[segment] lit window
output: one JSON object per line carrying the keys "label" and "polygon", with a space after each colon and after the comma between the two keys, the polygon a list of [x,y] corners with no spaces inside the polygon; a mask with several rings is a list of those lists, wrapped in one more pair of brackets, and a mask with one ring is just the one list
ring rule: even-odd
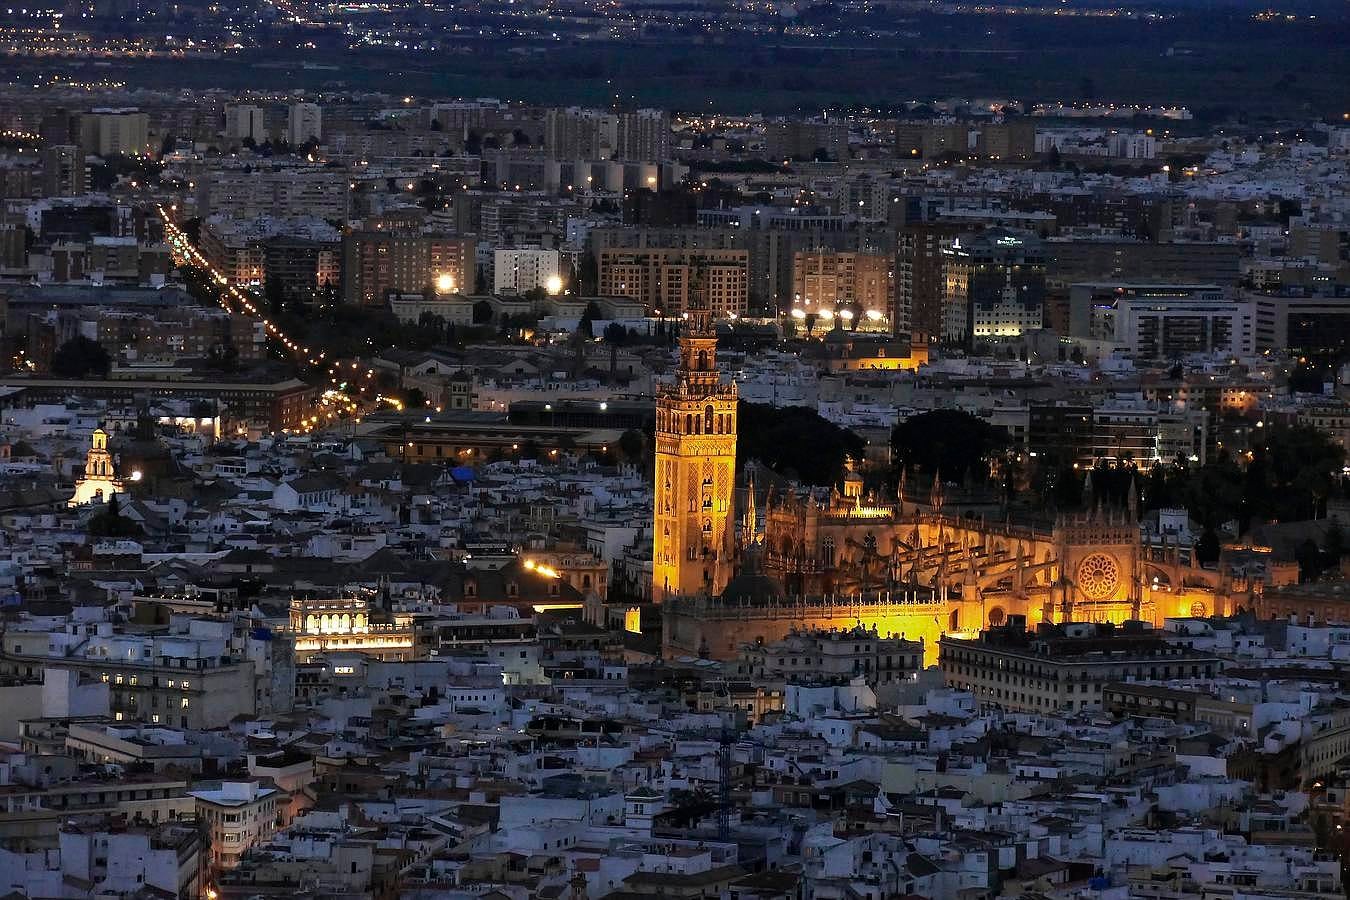
{"label": "lit window", "polygon": [[181,709],[185,709],[189,708],[189,698],[183,697],[180,702]]}

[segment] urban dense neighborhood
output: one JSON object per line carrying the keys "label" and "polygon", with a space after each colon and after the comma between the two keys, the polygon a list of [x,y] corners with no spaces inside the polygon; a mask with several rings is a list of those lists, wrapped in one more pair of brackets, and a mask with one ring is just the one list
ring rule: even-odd
{"label": "urban dense neighborhood", "polygon": [[[596,76],[605,97],[573,105],[298,80],[288,89],[190,82],[245,46],[343,47],[453,54],[459,30],[641,47],[661,34],[762,35],[840,42],[851,7],[749,3],[731,10],[588,4],[514,10],[274,3],[261,27],[218,5],[185,23],[179,11],[39,12],[0,34],[0,184],[0,898],[430,900],[1252,900],[1344,898],[1350,786],[1350,114],[1316,99],[1257,116],[1137,98],[971,95],[757,113],[741,100],[678,110],[635,102],[618,79]],[[128,83],[95,67],[109,61],[182,67],[183,83]],[[32,80],[26,67],[74,61],[80,76]],[[859,45],[892,33],[869,17]]]}

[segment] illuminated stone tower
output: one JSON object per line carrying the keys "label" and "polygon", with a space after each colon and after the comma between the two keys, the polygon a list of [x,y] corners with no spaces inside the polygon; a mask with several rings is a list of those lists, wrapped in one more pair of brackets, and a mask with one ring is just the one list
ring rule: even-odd
{"label": "illuminated stone tower", "polygon": [[721,384],[716,355],[717,340],[705,284],[700,277],[693,286],[691,304],[680,341],[679,366],[674,384],[660,390],[657,397],[655,494],[652,597],[659,602],[671,596],[721,592],[732,572],[735,539],[733,502],[736,454],[737,392],[735,384]]}
{"label": "illuminated stone tower", "polygon": [[101,428],[96,428],[92,435],[90,448],[87,453],[84,476],[76,481],[74,494],[69,502],[69,506],[79,506],[91,503],[107,503],[114,494],[125,492],[123,483],[115,477],[113,459],[107,447],[107,433]]}

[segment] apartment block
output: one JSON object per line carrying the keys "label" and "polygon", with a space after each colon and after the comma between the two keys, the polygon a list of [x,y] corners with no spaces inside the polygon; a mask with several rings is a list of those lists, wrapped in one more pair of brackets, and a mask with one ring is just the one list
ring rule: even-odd
{"label": "apartment block", "polygon": [[687,310],[699,279],[711,308],[717,316],[744,315],[748,300],[748,252],[743,250],[690,250],[664,248],[639,250],[599,250],[599,293],[604,296],[628,297],[642,303],[656,314],[668,317],[678,317]]}

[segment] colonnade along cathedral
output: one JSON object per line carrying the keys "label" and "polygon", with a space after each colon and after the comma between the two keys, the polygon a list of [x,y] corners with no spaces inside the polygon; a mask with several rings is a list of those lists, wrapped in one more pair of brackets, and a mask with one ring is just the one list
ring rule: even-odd
{"label": "colonnade along cathedral", "polygon": [[925,641],[925,661],[935,663],[940,636],[970,634],[1020,614],[1031,629],[1041,622],[1144,620],[1160,626],[1164,617],[1219,615],[1250,607],[1252,586],[1200,567],[1176,546],[1144,547],[1132,493],[1128,509],[1105,510],[1088,500],[1088,512],[1058,516],[1052,528],[1035,528],[944,513],[943,485],[935,480],[923,501],[910,500],[903,483],[894,504],[864,503],[861,478],[851,473],[840,488],[756,487],[754,462],[736,476],[737,389],[719,377],[714,322],[706,304],[696,304],[685,323],[676,378],[657,398],[652,597],[661,607],[665,654],[735,658],[742,643],[781,640],[792,629],[865,627],[887,635]]}

